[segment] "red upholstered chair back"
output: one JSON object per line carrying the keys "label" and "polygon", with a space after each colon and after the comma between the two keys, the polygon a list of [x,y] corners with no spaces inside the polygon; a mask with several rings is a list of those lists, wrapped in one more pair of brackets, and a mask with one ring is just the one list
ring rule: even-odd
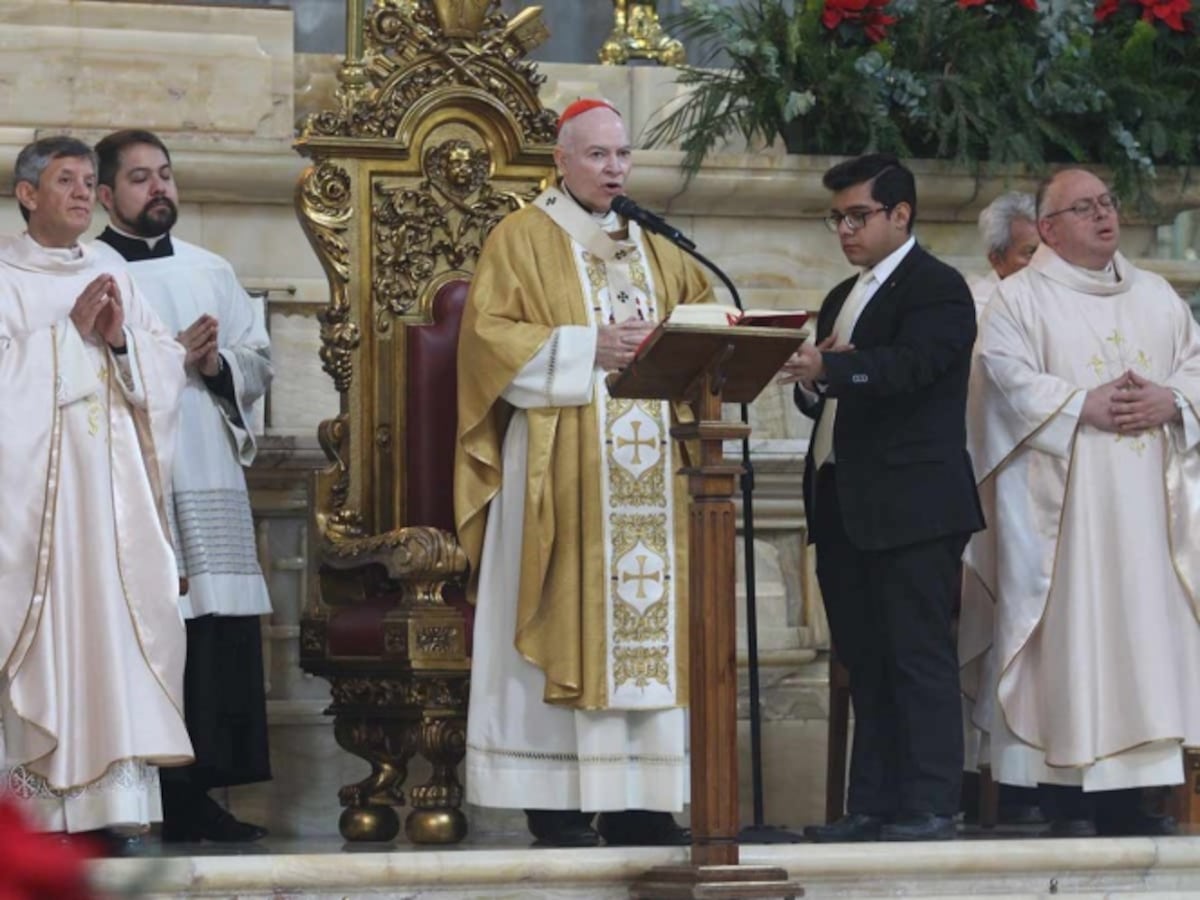
{"label": "red upholstered chair back", "polygon": [[453,469],[457,436],[457,387],[456,364],[458,335],[469,286],[467,280],[457,279],[443,284],[431,303],[431,324],[408,328],[406,437],[407,470],[405,474],[406,498],[406,525],[428,526],[454,533],[453,508]]}

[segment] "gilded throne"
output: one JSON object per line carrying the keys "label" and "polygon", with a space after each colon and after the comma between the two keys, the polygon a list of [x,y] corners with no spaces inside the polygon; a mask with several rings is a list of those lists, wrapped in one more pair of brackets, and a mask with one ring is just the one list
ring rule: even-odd
{"label": "gilded throne", "polygon": [[[555,117],[537,99],[541,78],[523,56],[546,36],[536,6],[507,19],[498,0],[377,0],[365,9],[362,0],[350,0],[345,57],[334,108],[308,118],[296,146],[311,162],[296,187],[297,214],[330,282],[330,302],[321,315],[321,361],[340,393],[340,414],[319,428],[328,463],[315,485],[315,557],[319,562],[320,597],[301,619],[301,666],[330,681],[335,734],[340,746],[370,763],[369,776],[340,790],[342,836],[349,840],[391,841],[399,832],[398,806],[409,805],[406,834],[417,843],[453,843],[467,833],[457,766],[464,754],[471,612],[462,598],[467,565],[453,528],[452,471],[456,433],[456,350],[458,326],[472,269],[488,232],[506,214],[534,197],[551,172]],[[417,753],[429,761],[432,773],[427,783],[406,788],[408,766]]]}

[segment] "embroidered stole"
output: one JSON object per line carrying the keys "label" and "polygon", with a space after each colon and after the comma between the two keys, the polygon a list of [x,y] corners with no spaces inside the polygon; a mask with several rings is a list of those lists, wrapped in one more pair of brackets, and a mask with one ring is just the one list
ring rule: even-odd
{"label": "embroidered stole", "polygon": [[[669,428],[671,408],[663,401],[615,399],[609,396],[603,377],[596,378],[594,405],[604,443],[601,471],[604,541],[607,707],[613,709],[657,709],[679,705],[676,590],[674,464]],[[616,324],[631,318],[655,322],[659,316],[652,271],[638,224],[631,222],[627,239],[617,239],[605,233],[595,219],[559,188],[549,188],[535,202],[571,239],[576,269],[582,285],[589,325]]]}

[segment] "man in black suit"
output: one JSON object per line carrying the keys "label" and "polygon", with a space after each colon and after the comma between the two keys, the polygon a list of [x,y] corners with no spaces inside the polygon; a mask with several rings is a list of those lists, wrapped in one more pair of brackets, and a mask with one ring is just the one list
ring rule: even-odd
{"label": "man in black suit", "polygon": [[836,650],[849,671],[855,724],[846,817],[806,831],[816,842],[953,839],[960,796],[963,742],[957,659],[951,623],[961,555],[969,535],[984,525],[965,439],[965,408],[971,352],[977,331],[972,297],[962,275],[922,249],[911,235],[917,209],[914,176],[893,156],[877,154],[851,159],[828,170],[823,179],[833,198],[826,224],[838,234],[845,257],[863,271],[835,287],[822,302],[815,342],[799,350],[784,367],[784,381],[796,381],[796,403],[815,423],[806,464],[804,490],[810,541],[816,544],[818,576]]}

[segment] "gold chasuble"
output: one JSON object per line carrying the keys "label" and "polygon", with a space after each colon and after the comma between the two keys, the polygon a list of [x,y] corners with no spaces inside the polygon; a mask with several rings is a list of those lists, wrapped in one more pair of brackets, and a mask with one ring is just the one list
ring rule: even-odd
{"label": "gold chasuble", "polygon": [[[697,266],[674,246],[616,218],[591,215],[564,192],[551,187],[531,206],[507,217],[491,234],[473,280],[459,343],[459,440],[454,501],[459,536],[472,564],[471,598],[477,603],[471,710],[468,728],[468,796],[476,804],[557,808],[677,808],[677,803],[635,786],[601,799],[605,777],[592,780],[576,766],[686,765],[681,734],[671,739],[672,752],[660,752],[623,728],[592,745],[575,714],[614,724],[608,716],[674,714],[672,730],[681,730],[687,697],[686,488],[670,433],[671,409],[665,402],[613,400],[594,365],[597,327],[634,318],[659,321],[678,303],[712,301],[712,293]],[[559,769],[543,799],[528,797],[529,767],[541,761]],[[511,790],[496,785],[516,773]],[[562,727],[533,720],[547,715]]]}

